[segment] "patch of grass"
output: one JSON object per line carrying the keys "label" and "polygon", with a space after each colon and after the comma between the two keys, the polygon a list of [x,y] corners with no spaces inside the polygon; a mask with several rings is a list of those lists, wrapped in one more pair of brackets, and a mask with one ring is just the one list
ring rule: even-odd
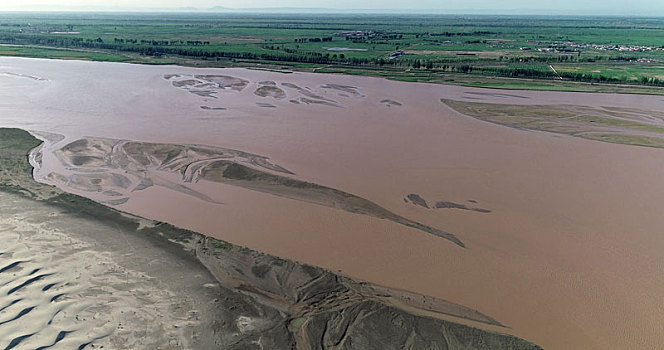
{"label": "patch of grass", "polygon": [[0,189],[6,192],[17,193],[33,198],[37,197],[39,192],[40,186],[36,186],[32,178],[32,167],[28,161],[28,152],[42,143],[24,130],[4,128],[0,130]]}
{"label": "patch of grass", "polygon": [[16,48],[0,50],[0,56],[18,56],[38,58],[59,59],[88,60],[93,61],[116,62],[132,62],[141,63],[141,60],[135,60],[123,55],[111,53],[87,51],[85,50],[70,50],[53,48],[37,47],[16,47]]}
{"label": "patch of grass", "polygon": [[596,134],[593,133],[589,134],[585,134],[581,135],[581,137],[592,140],[630,145],[646,147],[660,148],[664,148],[664,139],[660,138],[636,135],[610,134]]}
{"label": "patch of grass", "polygon": [[639,123],[638,122],[628,121],[622,119],[610,118],[595,116],[587,115],[583,115],[572,118],[573,120],[584,123],[595,123],[604,125],[617,127],[622,129],[626,129],[646,131],[654,132],[659,133],[664,133],[664,128],[658,126]]}
{"label": "patch of grass", "polygon": [[227,250],[231,250],[233,247],[233,245],[223,241],[215,240],[212,242],[212,246],[216,249]]}
{"label": "patch of grass", "polygon": [[14,156],[18,154],[27,156],[27,151],[40,145],[41,141],[35,138],[27,132],[20,129],[4,128],[0,130],[0,150],[2,150],[0,156],[4,159],[14,158]]}
{"label": "patch of grass", "polygon": [[294,329],[299,329],[307,320],[307,318],[303,317],[298,317],[300,318],[293,319],[291,322],[291,327]]}

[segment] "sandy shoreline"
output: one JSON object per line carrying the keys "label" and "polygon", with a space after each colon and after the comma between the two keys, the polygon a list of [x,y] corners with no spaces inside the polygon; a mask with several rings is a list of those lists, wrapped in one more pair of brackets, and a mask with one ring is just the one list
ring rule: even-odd
{"label": "sandy shoreline", "polygon": [[[41,157],[29,157],[28,152],[40,149],[38,140],[23,130],[0,128],[0,239],[6,243],[0,250],[0,343],[5,349],[87,348],[138,349],[318,349],[335,348],[398,349],[444,343],[453,348],[531,350],[541,347],[504,334],[505,327],[495,320],[475,310],[444,300],[356,281],[319,268],[267,255],[172,226],[119,212],[85,198],[62,192],[54,187],[41,184],[32,179],[30,163],[39,166]],[[492,331],[475,328],[477,323]]]}
{"label": "sandy shoreline", "polygon": [[[664,199],[662,150],[611,144],[540,132],[517,130],[483,122],[460,114],[441,103],[440,99],[535,106],[546,104],[663,110],[664,100],[655,96],[510,91],[508,95],[494,90],[393,82],[378,79],[308,74],[284,74],[233,69],[220,70],[2,58],[0,70],[43,79],[1,76],[0,122],[4,125],[62,134],[66,138],[52,145],[51,152],[85,136],[158,143],[210,145],[266,156],[301,179],[365,198],[400,216],[454,234],[468,246],[464,250],[443,239],[395,223],[238,187],[201,181],[186,185],[192,190],[219,199],[225,204],[213,204],[178,191],[152,187],[131,193],[131,199],[117,208],[158,220],[166,221],[261,251],[310,263],[376,283],[441,298],[476,309],[511,327],[512,333],[551,349],[656,348],[664,344],[664,315],[658,311],[664,283],[659,256],[664,243],[657,233],[664,223],[656,204]],[[446,209],[432,210],[403,201],[408,194],[417,194],[432,202],[448,202],[489,209],[491,213]],[[235,77],[203,86],[212,75]],[[43,161],[59,164],[53,153],[46,152]],[[174,87],[180,79],[201,81]],[[284,99],[278,91],[263,86],[276,86],[287,95]],[[269,103],[277,108],[263,108],[255,103]]]}

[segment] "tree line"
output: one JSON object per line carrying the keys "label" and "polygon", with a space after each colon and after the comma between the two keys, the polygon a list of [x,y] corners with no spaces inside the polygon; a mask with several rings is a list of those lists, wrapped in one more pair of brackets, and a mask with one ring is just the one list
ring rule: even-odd
{"label": "tree line", "polygon": [[[218,59],[222,58],[233,59],[259,60],[281,62],[295,62],[321,64],[332,64],[360,66],[406,68],[436,72],[446,72],[518,78],[549,79],[561,78],[566,80],[595,83],[637,83],[642,85],[664,87],[664,81],[657,78],[644,76],[635,81],[625,77],[614,77],[593,73],[568,72],[562,71],[557,74],[550,70],[530,67],[500,66],[487,66],[483,63],[474,64],[466,63],[467,59],[423,59],[403,57],[388,59],[381,57],[348,57],[343,54],[335,54],[315,52],[305,52],[290,49],[271,52],[249,52],[227,51],[206,47],[210,43],[202,41],[169,41],[167,46],[165,41],[126,39],[117,39],[112,42],[106,42],[100,38],[60,38],[24,35],[19,37],[5,34],[0,36],[0,43],[63,47],[77,47],[132,52],[147,56],[175,55],[203,59]],[[540,62],[547,63],[557,58],[533,56],[533,57],[519,58],[520,62]],[[513,58],[508,58],[507,62],[515,62]],[[173,46],[185,44],[189,46]]]}

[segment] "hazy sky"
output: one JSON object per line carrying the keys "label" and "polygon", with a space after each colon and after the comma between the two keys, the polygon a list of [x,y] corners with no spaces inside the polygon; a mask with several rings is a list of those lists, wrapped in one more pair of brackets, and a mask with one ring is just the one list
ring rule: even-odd
{"label": "hazy sky", "polygon": [[511,13],[511,9],[524,12],[557,14],[561,13],[568,14],[634,14],[664,16],[664,0],[560,0],[556,1],[528,0],[418,0],[411,1],[393,0],[230,0],[67,0],[0,0],[0,10],[104,9],[115,10],[158,8],[198,7],[203,8],[218,6],[233,8],[258,8],[281,7],[322,8],[342,10],[359,9],[420,11],[425,10],[437,10],[443,12],[481,12],[485,10],[496,10],[501,13]]}

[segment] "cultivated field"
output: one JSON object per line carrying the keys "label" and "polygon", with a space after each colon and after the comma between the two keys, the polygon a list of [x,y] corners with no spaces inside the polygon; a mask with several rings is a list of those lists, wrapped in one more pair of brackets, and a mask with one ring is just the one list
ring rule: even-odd
{"label": "cultivated field", "polygon": [[193,66],[218,67],[237,66],[381,76],[399,80],[434,82],[475,86],[518,89],[628,92],[660,94],[664,75],[664,20],[656,18],[592,18],[482,16],[366,15],[192,14],[96,14],[0,13],[0,55],[159,64],[174,63]]}

